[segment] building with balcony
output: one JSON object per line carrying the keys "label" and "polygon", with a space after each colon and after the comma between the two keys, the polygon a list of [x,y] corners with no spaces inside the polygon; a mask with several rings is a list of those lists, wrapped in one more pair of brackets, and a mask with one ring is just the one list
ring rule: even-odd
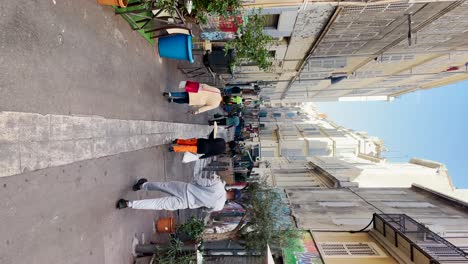
{"label": "building with balcony", "polygon": [[293,107],[271,107],[269,108],[261,108],[259,116],[261,130],[260,131],[261,159],[266,160],[277,157],[283,157],[293,160],[301,160],[305,161],[307,157],[320,156],[340,157],[353,156],[360,154],[371,156],[379,157],[384,148],[383,142],[378,138],[369,136],[364,132],[358,132],[339,126],[328,120],[324,119],[316,112],[305,113],[303,108]]}
{"label": "building with balcony", "polygon": [[[308,230],[316,248],[315,255],[309,252],[307,256],[313,255],[321,260],[313,263],[419,263],[468,263],[468,204],[424,187],[414,185],[410,188],[364,188],[348,187],[344,188],[314,187],[284,187],[297,227],[301,230]],[[297,257],[303,257],[299,251]]]}
{"label": "building with balcony", "polygon": [[[370,136],[365,132],[354,131],[338,125],[328,120],[311,105],[299,107],[271,107],[261,108],[259,116],[260,129],[259,138],[260,160],[268,161],[272,183],[278,186],[322,186],[324,182],[322,174],[339,180],[339,186],[345,187],[380,188],[408,188],[415,184],[427,187],[468,202],[468,190],[458,189],[454,186],[445,165],[438,162],[416,158],[411,159],[407,162],[390,162],[381,156],[382,152],[386,150],[384,144],[380,139]],[[327,184],[332,186],[337,185],[336,181],[332,184]]]}
{"label": "building with balcony", "polygon": [[366,231],[356,232],[332,232],[322,231],[312,232],[312,235],[323,263],[330,264],[338,263],[361,264],[369,263],[390,264],[399,263],[404,264],[408,263],[423,264],[435,264],[468,263],[468,256],[465,248],[456,246],[444,238],[429,229],[419,222],[405,214],[374,214],[372,218],[372,225],[370,229]]}
{"label": "building with balcony", "polygon": [[245,8],[261,7],[268,22],[264,31],[277,39],[271,50],[274,55],[273,69],[268,72],[261,71],[257,66],[248,64],[238,67],[231,82],[238,83],[262,80],[266,82],[261,94],[264,99],[274,102],[347,101],[391,100],[395,97],[410,92],[438,87],[468,79],[468,30],[468,1],[422,1],[258,1],[245,3]]}
{"label": "building with balcony", "polygon": [[468,203],[447,194],[416,184],[403,188],[388,188],[381,187],[367,188],[359,187],[360,183],[351,181],[340,173],[340,166],[324,168],[305,161],[291,161],[284,158],[277,158],[269,161],[262,167],[254,170],[268,179],[270,184],[284,190],[295,224],[299,230],[306,230],[302,241],[303,249],[295,252],[285,251],[285,259],[296,259],[289,263],[297,263],[300,259],[310,261],[310,263],[383,263],[468,263]]}

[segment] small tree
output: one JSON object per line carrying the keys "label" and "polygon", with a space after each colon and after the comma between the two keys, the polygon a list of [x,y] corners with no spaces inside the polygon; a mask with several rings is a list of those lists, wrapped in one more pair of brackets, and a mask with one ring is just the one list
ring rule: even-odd
{"label": "small tree", "polygon": [[223,233],[206,233],[202,236],[205,241],[214,240],[234,240],[239,243],[244,245],[249,249],[263,252],[268,244],[282,247],[286,247],[291,242],[291,238],[295,237],[299,237],[299,233],[282,223],[283,214],[280,209],[282,202],[280,194],[264,183],[254,183],[249,186],[243,196],[245,212],[238,225],[231,231]]}
{"label": "small tree", "polygon": [[265,71],[269,70],[272,65],[272,61],[273,57],[268,48],[273,43],[273,38],[263,32],[264,27],[266,23],[266,18],[261,14],[261,10],[253,10],[244,26],[239,24],[240,37],[226,43],[225,48],[226,53],[229,49],[234,49],[235,56],[232,66],[237,66],[245,62],[253,62],[257,64],[259,68]]}
{"label": "small tree", "polygon": [[196,11],[196,16],[199,21],[203,24],[207,22],[207,16],[210,15],[214,16],[218,16],[226,18],[232,15],[238,14],[242,6],[241,0],[192,0]]}

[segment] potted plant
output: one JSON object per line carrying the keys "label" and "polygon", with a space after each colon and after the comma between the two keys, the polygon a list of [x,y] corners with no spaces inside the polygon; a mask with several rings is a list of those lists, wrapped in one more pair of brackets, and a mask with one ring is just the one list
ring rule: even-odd
{"label": "potted plant", "polygon": [[188,264],[193,263],[196,258],[197,244],[185,244],[177,238],[172,235],[168,243],[163,245],[149,244],[141,244],[136,246],[135,250],[137,254],[145,256],[149,256],[154,255],[150,263],[157,264]]}
{"label": "potted plant", "polygon": [[239,37],[226,43],[224,49],[226,53],[230,50],[234,50],[235,57],[231,62],[231,68],[243,64],[241,63],[251,62],[255,63],[260,69],[267,71],[271,68],[273,57],[268,48],[273,43],[273,38],[262,31],[266,23],[266,18],[261,14],[261,10],[253,10],[251,14],[248,16],[248,20],[243,25],[239,25]]}
{"label": "potted plant", "polygon": [[98,2],[100,5],[117,6],[124,8],[127,7],[128,3],[128,0],[98,0]]}
{"label": "potted plant", "polygon": [[153,258],[152,264],[172,264],[176,263],[179,264],[186,264],[195,263],[196,257],[196,250],[195,245],[184,245],[184,243],[175,237],[171,237],[171,239],[166,247],[157,248],[155,254]]}
{"label": "potted plant", "polygon": [[201,219],[195,218],[193,215],[190,219],[183,224],[179,225],[176,230],[176,236],[182,241],[189,241],[200,242],[202,233],[203,233],[205,227],[204,223]]}

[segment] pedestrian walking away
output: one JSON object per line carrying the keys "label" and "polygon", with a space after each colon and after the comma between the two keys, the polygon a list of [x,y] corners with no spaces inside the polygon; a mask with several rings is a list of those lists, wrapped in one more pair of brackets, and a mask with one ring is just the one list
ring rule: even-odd
{"label": "pedestrian walking away", "polygon": [[231,96],[235,94],[242,94],[242,91],[240,87],[236,86],[232,87],[234,86],[226,86],[228,87],[224,88],[223,92],[225,95],[229,95]]}
{"label": "pedestrian walking away", "polygon": [[168,92],[162,94],[168,98],[168,102],[172,103],[185,104],[199,108],[198,109],[190,112],[193,114],[198,114],[217,108],[223,101],[220,89],[210,86],[206,84],[200,84],[192,82],[187,81],[185,85],[187,90],[184,92]]}
{"label": "pedestrian walking away", "polygon": [[223,99],[226,103],[233,104],[237,104],[239,105],[243,103],[244,99],[240,96],[233,96],[231,97],[227,96],[225,97],[227,98]]}
{"label": "pedestrian walking away", "polygon": [[131,187],[135,191],[143,190],[150,191],[159,191],[170,195],[165,197],[155,199],[135,200],[131,201],[123,199],[119,199],[116,205],[117,209],[131,208],[134,209],[159,210],[169,210],[171,211],[183,209],[205,208],[205,210],[209,212],[222,210],[227,201],[240,201],[241,197],[241,190],[235,189],[225,190],[225,184],[216,174],[213,179],[200,178],[191,183],[179,182],[175,181],[169,182],[149,182],[145,179],[140,179]]}
{"label": "pedestrian walking away", "polygon": [[174,152],[190,152],[196,154],[204,154],[199,158],[202,159],[215,156],[224,153],[226,150],[226,141],[222,138],[215,138],[215,131],[213,130],[210,134],[208,138],[201,138],[181,139],[177,139],[172,142],[176,145],[169,148],[169,151]]}

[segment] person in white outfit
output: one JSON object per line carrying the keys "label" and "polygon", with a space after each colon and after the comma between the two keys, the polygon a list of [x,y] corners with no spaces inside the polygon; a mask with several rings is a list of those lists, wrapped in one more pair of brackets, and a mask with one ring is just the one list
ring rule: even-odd
{"label": "person in white outfit", "polygon": [[129,201],[124,199],[118,200],[116,207],[119,209],[129,208],[136,209],[159,210],[174,210],[185,209],[206,208],[208,212],[222,210],[227,200],[239,200],[241,196],[241,192],[237,189],[225,190],[225,183],[217,177],[214,179],[198,179],[192,183],[179,182],[175,181],[169,182],[149,182],[145,179],[139,179],[133,187],[134,191],[142,190],[153,191],[160,191],[170,195],[162,198]]}

